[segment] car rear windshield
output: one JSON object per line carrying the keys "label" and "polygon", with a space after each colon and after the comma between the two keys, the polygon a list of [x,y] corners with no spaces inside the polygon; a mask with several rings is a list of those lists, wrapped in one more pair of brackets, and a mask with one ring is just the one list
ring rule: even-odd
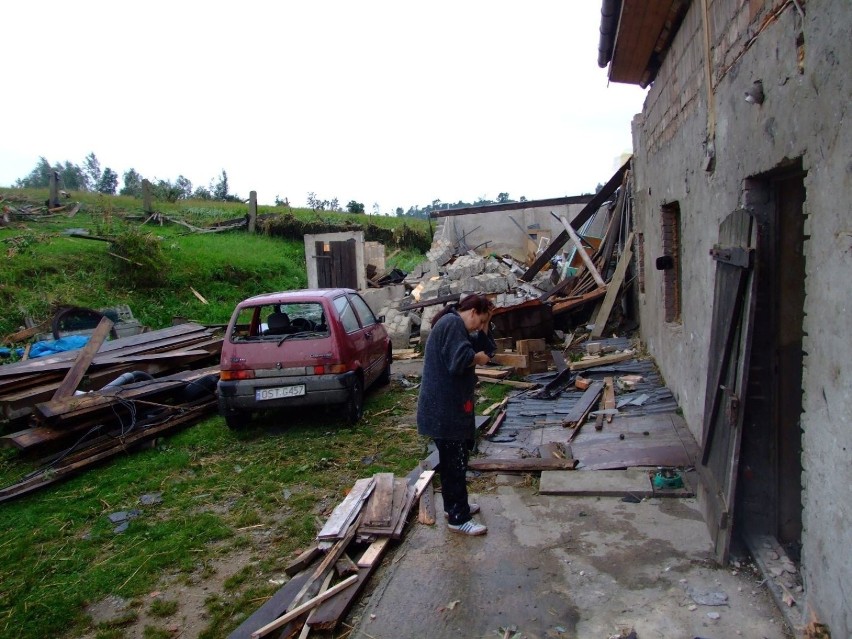
{"label": "car rear windshield", "polygon": [[232,342],[255,341],[290,339],[307,339],[327,337],[329,333],[323,306],[316,302],[269,304],[243,307],[239,311],[230,338]]}

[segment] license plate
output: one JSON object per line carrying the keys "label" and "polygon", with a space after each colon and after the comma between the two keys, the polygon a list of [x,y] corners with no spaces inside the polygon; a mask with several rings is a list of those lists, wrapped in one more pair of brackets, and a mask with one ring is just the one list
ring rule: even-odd
{"label": "license plate", "polygon": [[278,399],[305,395],[305,385],[296,385],[292,386],[258,389],[256,391],[256,401],[260,401]]}

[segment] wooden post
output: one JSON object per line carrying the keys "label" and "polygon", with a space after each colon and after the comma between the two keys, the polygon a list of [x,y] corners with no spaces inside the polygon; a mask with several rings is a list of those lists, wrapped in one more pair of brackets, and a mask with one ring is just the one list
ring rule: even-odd
{"label": "wooden post", "polygon": [[248,218],[248,233],[255,233],[257,213],[257,195],[256,191],[251,191],[249,199]]}
{"label": "wooden post", "polygon": [[565,229],[580,255],[580,256],[599,287],[604,287],[607,285],[602,278],[581,242],[579,237],[565,217],[563,215],[560,219]]}
{"label": "wooden post", "polygon": [[143,208],[143,212],[147,214],[153,214],[152,198],[151,185],[148,179],[143,179],[142,182]]}
{"label": "wooden post", "polygon": [[60,207],[59,192],[59,176],[58,172],[52,170],[49,179],[49,208]]}

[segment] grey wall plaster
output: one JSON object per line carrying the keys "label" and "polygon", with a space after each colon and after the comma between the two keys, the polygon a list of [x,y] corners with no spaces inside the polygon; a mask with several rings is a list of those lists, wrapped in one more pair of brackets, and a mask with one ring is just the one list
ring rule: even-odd
{"label": "grey wall plaster", "polygon": [[[693,434],[701,441],[715,268],[709,252],[718,237],[719,223],[740,205],[742,181],[800,157],[806,172],[806,273],[803,441],[803,570],[810,607],[831,628],[832,636],[852,636],[852,503],[849,490],[852,480],[852,294],[852,140],[849,123],[852,96],[852,7],[848,0],[812,0],[806,4],[804,21],[792,2],[746,46],[762,22],[748,23],[742,16],[750,3],[714,2],[714,62],[716,125],[714,171],[704,171],[708,101],[703,79],[701,3],[693,3],[654,84],[649,91],[642,116],[634,119],[635,177],[637,224],[644,235],[646,286],[640,301],[642,335],[668,383],[678,398]],[[654,259],[662,253],[660,206],[675,201],[680,204],[684,245],[682,323],[664,323],[662,274],[654,269]],[[759,106],[746,102],[743,95],[756,79],[764,82],[765,102]],[[804,34],[804,73],[798,71],[796,38]],[[718,15],[725,6],[731,9],[731,15]]]}

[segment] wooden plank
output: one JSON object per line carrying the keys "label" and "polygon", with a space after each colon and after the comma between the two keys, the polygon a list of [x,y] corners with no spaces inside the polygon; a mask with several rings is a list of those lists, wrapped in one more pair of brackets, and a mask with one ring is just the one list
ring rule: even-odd
{"label": "wooden plank", "polygon": [[506,410],[501,410],[494,418],[491,425],[484,435],[485,438],[489,438],[493,436],[497,431],[502,424],[505,419],[506,415]]}
{"label": "wooden plank", "polygon": [[371,574],[375,571],[376,566],[359,568],[358,574],[350,577],[356,579],[354,586],[347,588],[324,601],[320,606],[314,609],[306,623],[313,630],[330,630],[336,627],[342,620],[363,591]]}
{"label": "wooden plank", "polygon": [[477,376],[478,381],[480,382],[504,385],[522,389],[531,389],[540,387],[540,384],[534,383],[511,380],[492,379],[487,377]]}
{"label": "wooden plank", "polygon": [[401,539],[403,530],[406,523],[413,504],[417,501],[415,487],[407,484],[404,480],[400,481],[405,490],[405,493],[399,515],[392,533],[392,538],[397,539]]}
{"label": "wooden plank", "polygon": [[595,318],[595,324],[591,332],[590,339],[600,339],[624,279],[633,255],[632,250],[633,232],[631,232],[628,237],[625,244],[625,249],[619,260],[615,271],[607,287],[607,292]]}
{"label": "wooden plank", "polygon": [[569,237],[577,250],[587,269],[599,287],[604,287],[606,284],[589,256],[579,237],[569,221],[563,216],[558,218],[563,225]]}
{"label": "wooden plank", "polygon": [[354,584],[358,579],[357,574],[352,576],[313,598],[298,606],[272,622],[271,622],[251,633],[251,637],[256,638],[261,637],[282,626],[306,612],[316,607],[324,601]]}
{"label": "wooden plank", "polygon": [[340,538],[360,511],[364,502],[369,496],[375,485],[375,479],[371,477],[357,480],[353,487],[341,503],[337,505],[316,538],[320,540],[328,540]]}
{"label": "wooden plank", "polygon": [[607,290],[607,287],[600,287],[582,295],[564,300],[558,300],[553,303],[552,308],[552,313],[556,314],[566,312],[578,307],[582,306],[589,302],[604,296]]}
{"label": "wooden plank", "polygon": [[359,568],[368,568],[374,566],[380,560],[391,540],[389,537],[383,537],[371,543],[356,563]]}
{"label": "wooden plank", "polygon": [[378,525],[368,526],[362,522],[357,532],[362,535],[393,535],[395,529],[398,523],[405,505],[407,493],[408,483],[406,479],[402,478],[395,478],[393,483],[392,504],[393,504],[390,522],[386,525]]}
{"label": "wooden plank", "polygon": [[311,573],[307,581],[294,598],[292,602],[288,607],[288,611],[294,609],[306,600],[314,596],[318,591],[321,586],[322,581],[351,542],[355,535],[360,521],[360,517],[350,525],[342,539],[338,540],[328,551],[322,561]]}
{"label": "wooden plank", "polygon": [[[613,377],[608,376],[604,378],[603,406],[604,410],[610,410],[616,408],[615,394]],[[613,414],[606,414],[606,420],[609,424],[613,419]]]}
{"label": "wooden plank", "polygon": [[418,522],[425,525],[434,525],[436,522],[436,509],[434,495],[434,487],[431,482],[422,493],[420,497],[418,508]]}
{"label": "wooden plank", "polygon": [[300,554],[296,559],[286,566],[284,570],[287,575],[292,577],[308,567],[317,558],[323,554],[322,552],[316,544],[315,544]]}
{"label": "wooden plank", "polygon": [[475,367],[475,375],[497,380],[504,379],[512,374],[512,369],[498,369],[479,367]]}
{"label": "wooden plank", "polygon": [[[204,333],[209,337],[209,330],[204,326],[194,323],[186,323],[166,328],[108,341],[103,346],[95,359],[95,363],[107,353],[118,353],[129,348],[135,352],[149,350],[160,347],[165,343],[180,343],[194,338],[193,334]],[[65,370],[71,366],[77,355],[76,350],[38,358],[24,362],[17,362],[0,367],[0,378],[13,377],[27,373],[38,373],[44,371]]]}
{"label": "wooden plank", "polygon": [[54,394],[52,400],[58,400],[71,396],[75,392],[93,359],[95,355],[109,335],[113,323],[108,317],[102,317],[94,331],[85,345],[79,352],[71,368]]}
{"label": "wooden plank", "polygon": [[516,351],[522,355],[528,355],[537,352],[545,351],[547,347],[546,339],[524,339],[516,341]]}
{"label": "wooden plank", "polygon": [[302,588],[309,575],[304,573],[296,576],[289,581],[244,621],[229,635],[227,639],[250,639],[252,632],[281,616],[298,591]]}
{"label": "wooden plank", "polygon": [[634,357],[635,354],[633,350],[628,350],[620,353],[616,353],[595,358],[585,358],[576,362],[572,362],[569,366],[570,371],[584,370],[600,366],[604,366],[625,361]]}
{"label": "wooden plank", "polygon": [[84,415],[95,413],[100,410],[111,409],[119,402],[134,399],[138,399],[177,389],[185,386],[187,382],[194,381],[208,375],[218,374],[220,368],[216,366],[183,372],[147,382],[140,382],[121,387],[111,388],[106,392],[91,393],[81,396],[74,396],[59,400],[40,403],[35,406],[35,414],[51,422],[60,422],[64,420],[77,419]]}
{"label": "wooden plank", "polygon": [[499,364],[516,368],[527,368],[528,364],[528,359],[527,355],[523,355],[516,353],[496,353],[491,359]]}
{"label": "wooden plank", "polygon": [[414,490],[414,498],[419,499],[428,486],[430,486],[434,478],[435,472],[434,470],[424,470],[418,479],[412,486]]}
{"label": "wooden plank", "polygon": [[[356,574],[358,571],[358,566],[344,552],[338,559],[335,565],[335,572],[341,577],[348,574]],[[329,573],[329,578],[332,574],[334,573]]]}
{"label": "wooden plank", "polygon": [[364,516],[362,521],[368,526],[386,526],[390,525],[393,507],[393,497],[394,477],[394,473],[378,473],[374,475],[375,482],[375,486],[364,507]]}
{"label": "wooden plank", "polygon": [[479,458],[469,460],[468,468],[472,470],[483,471],[518,472],[538,472],[544,470],[569,470],[574,468],[577,462],[571,459],[547,458],[549,459],[535,458],[513,459],[489,458]]}
{"label": "wooden plank", "polygon": [[575,427],[585,419],[594,404],[598,399],[603,389],[603,381],[594,381],[586,390],[563,420],[563,425],[567,427]]}

